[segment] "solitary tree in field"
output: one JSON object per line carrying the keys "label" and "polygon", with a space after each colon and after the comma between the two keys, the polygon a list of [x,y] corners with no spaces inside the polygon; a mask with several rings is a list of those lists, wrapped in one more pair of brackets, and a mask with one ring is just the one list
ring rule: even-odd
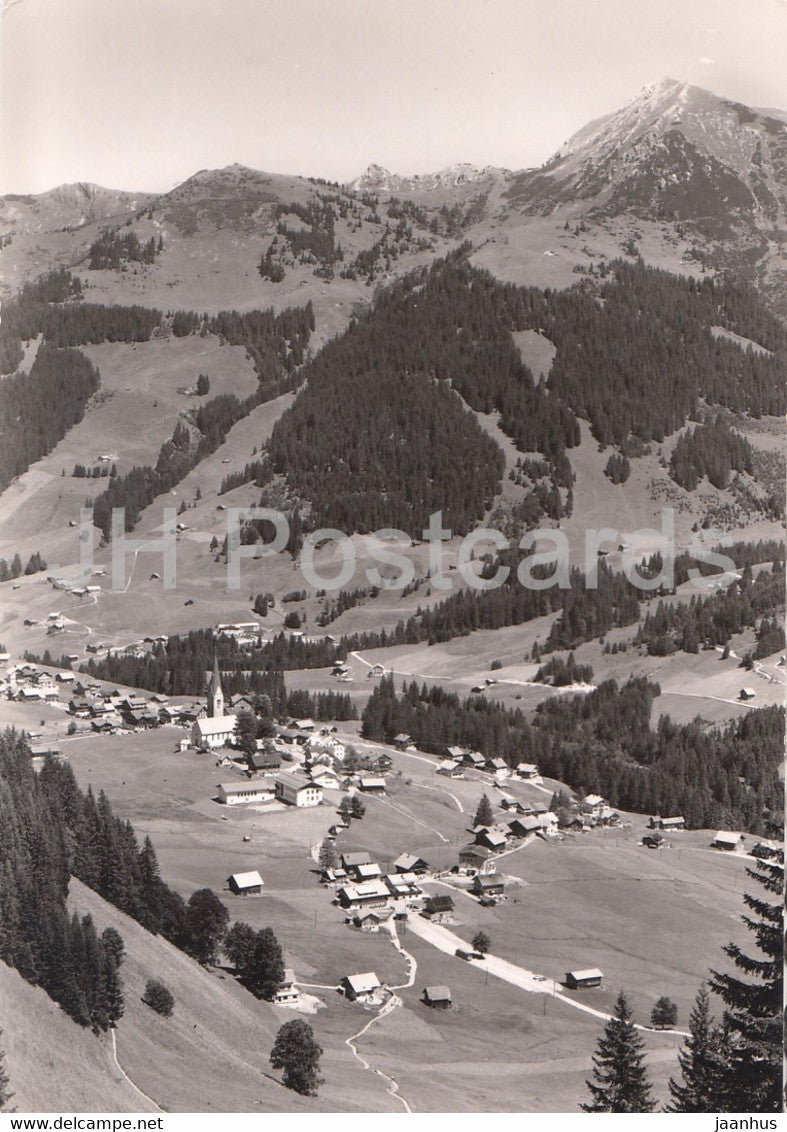
{"label": "solitary tree in field", "polygon": [[278,1032],[270,1057],[270,1063],[275,1068],[283,1070],[283,1081],[287,1087],[303,1095],[315,1095],[321,1080],[319,1076],[319,1060],[323,1050],[315,1040],[311,1025],[301,1020],[293,1020],[283,1025]]}
{"label": "solitary tree in field", "polygon": [[758,860],[755,869],[747,869],[748,875],[775,897],[773,903],[759,896],[745,895],[744,902],[753,915],[743,915],[744,923],[755,936],[758,954],[746,955],[738,945],[730,943],[723,949],[747,978],[711,971],[711,988],[727,1005],[723,1020],[725,1034],[725,1066],[721,1096],[716,1098],[716,1112],[779,1112],[782,1107],[782,1012],[783,978],[782,940],[783,926],[783,852],[771,858]]}
{"label": "solitary tree in field", "polygon": [[350,800],[350,813],[353,818],[359,820],[363,818],[366,811],[366,806],[362,798],[358,794],[354,794]]}
{"label": "solitary tree in field", "polygon": [[591,1102],[580,1106],[583,1112],[652,1112],[655,1103],[650,1094],[650,1086],[645,1069],[642,1040],[631,1020],[631,1012],[625,994],[621,991],[617,999],[613,1017],[608,1021],[593,1058],[593,1079],[586,1082],[591,1094]]}
{"label": "solitary tree in field", "polygon": [[474,819],[474,826],[487,826],[493,823],[493,810],[490,800],[485,793],[479,802]]}
{"label": "solitary tree in field", "polygon": [[654,1027],[663,1028],[673,1028],[677,1022],[678,1014],[677,1005],[672,1002],[667,996],[661,996],[655,1004],[651,1013],[651,1023]]}
{"label": "solitary tree in field", "polygon": [[489,951],[491,944],[491,940],[487,933],[479,930],[474,936],[471,942],[471,947],[476,951],[485,954]]}
{"label": "solitary tree in field", "polygon": [[[5,1063],[5,1056],[3,1051],[0,1047],[0,1111],[4,1108],[13,1095],[9,1087],[10,1080]],[[0,1030],[0,1037],[2,1037],[2,1030]]]}
{"label": "solitary tree in field", "polygon": [[723,1072],[723,1033],[711,1015],[707,988],[703,986],[699,991],[689,1019],[689,1036],[678,1055],[682,1080],[670,1079],[669,1086],[672,1102],[667,1111],[679,1113],[709,1113],[719,1111],[719,1097]]}
{"label": "solitary tree in field", "polygon": [[152,979],[147,982],[142,1001],[160,1015],[168,1017],[172,1014],[175,1002],[174,997],[164,983],[156,979]]}

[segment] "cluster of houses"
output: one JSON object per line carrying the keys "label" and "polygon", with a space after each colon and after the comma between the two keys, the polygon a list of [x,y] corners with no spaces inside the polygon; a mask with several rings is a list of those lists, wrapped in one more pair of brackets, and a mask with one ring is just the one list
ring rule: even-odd
{"label": "cluster of houses", "polygon": [[384,873],[380,865],[365,850],[343,853],[338,865],[323,871],[322,881],[336,889],[335,902],[348,914],[347,921],[364,932],[376,931],[396,913],[404,913],[408,908],[420,906],[422,895],[421,881],[429,869],[428,862],[409,854],[403,854],[393,863],[392,872]]}

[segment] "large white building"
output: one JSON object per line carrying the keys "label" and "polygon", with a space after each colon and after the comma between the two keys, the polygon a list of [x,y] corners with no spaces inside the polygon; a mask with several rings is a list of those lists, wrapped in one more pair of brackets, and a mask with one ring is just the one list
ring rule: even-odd
{"label": "large white building", "polygon": [[279,775],[274,782],[276,799],[285,803],[299,807],[315,806],[321,803],[323,799],[322,789],[310,779],[302,774],[296,772],[288,774]]}

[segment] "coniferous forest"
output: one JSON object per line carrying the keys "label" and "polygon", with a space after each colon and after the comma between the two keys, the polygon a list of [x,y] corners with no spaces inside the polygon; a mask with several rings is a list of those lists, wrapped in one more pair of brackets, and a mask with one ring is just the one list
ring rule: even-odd
{"label": "coniferous forest", "polygon": [[621,686],[609,679],[589,693],[550,699],[540,704],[531,722],[517,709],[511,710],[478,696],[463,700],[439,687],[426,688],[412,681],[398,695],[390,677],[384,677],[371,695],[363,715],[362,734],[369,739],[390,741],[396,734],[407,733],[421,750],[437,752],[452,744],[477,750],[489,758],[502,758],[512,767],[521,761],[537,763],[542,774],[566,783],[579,793],[600,793],[613,806],[640,813],[683,815],[689,828],[730,828],[762,833],[765,828],[764,811],[783,812],[782,792],[778,776],[784,741],[784,710],[771,707],[748,713],[739,720],[708,732],[701,724],[675,725],[664,715],[654,729],[650,723],[652,707],[660,692],[658,686],[642,678],[633,678]]}

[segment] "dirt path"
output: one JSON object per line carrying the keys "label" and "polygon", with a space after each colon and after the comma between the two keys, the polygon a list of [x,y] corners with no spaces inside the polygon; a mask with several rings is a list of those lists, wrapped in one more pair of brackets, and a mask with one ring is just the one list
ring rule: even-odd
{"label": "dirt path", "polygon": [[152,1106],[153,1110],[157,1112],[166,1112],[155,1101],[140,1089],[124,1070],[119,1061],[117,1054],[116,1029],[110,1029],[112,1059],[115,1066],[122,1077],[132,1088],[136,1092],[148,1103]]}
{"label": "dirt path", "polygon": [[[366,1069],[373,1072],[388,1082],[386,1091],[402,1104],[407,1113],[413,1113],[409,1103],[399,1092],[399,1084],[394,1078],[374,1066],[361,1055],[355,1044],[375,1023],[381,1020],[402,1004],[402,1000],[393,992],[390,997],[375,1016],[367,1022],[361,1030],[344,1042]],[[395,924],[389,928],[392,943],[408,963],[408,976],[406,981],[390,988],[392,992],[413,986],[417,970],[417,962],[411,954],[405,950],[400,941]]]}

